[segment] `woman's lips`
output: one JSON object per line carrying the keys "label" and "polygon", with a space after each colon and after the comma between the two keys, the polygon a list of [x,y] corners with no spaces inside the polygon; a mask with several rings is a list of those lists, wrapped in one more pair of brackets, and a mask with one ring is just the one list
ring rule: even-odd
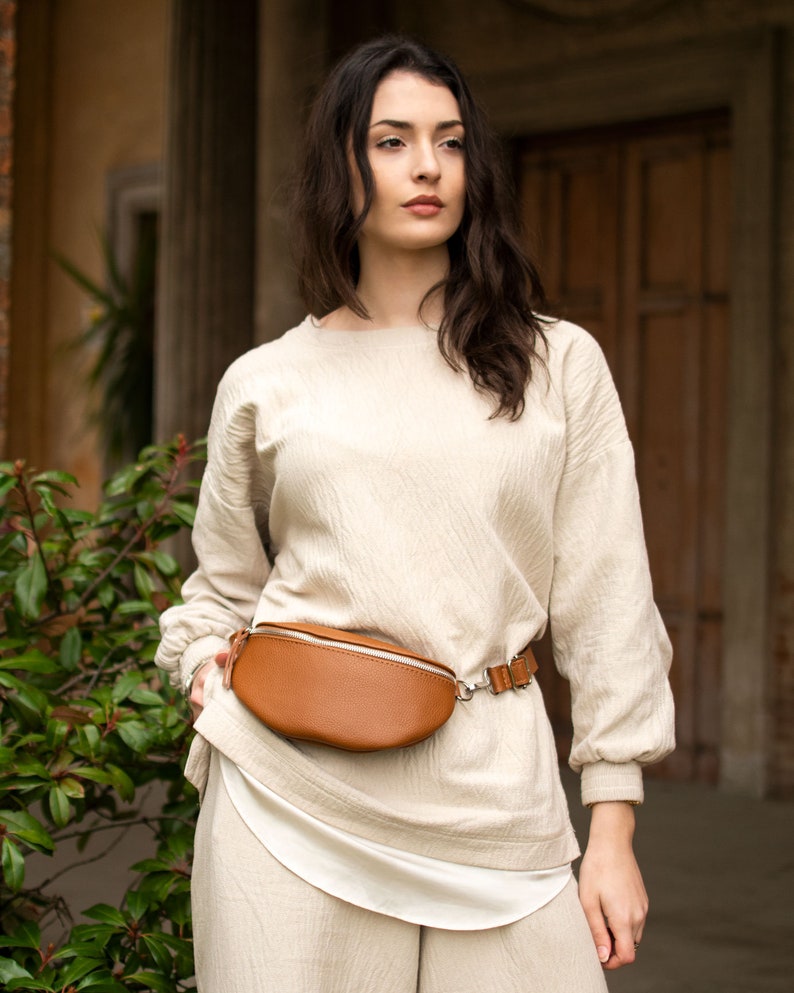
{"label": "woman's lips", "polygon": [[417,216],[432,217],[440,213],[443,208],[443,203],[438,197],[432,196],[420,196],[409,201],[402,205],[407,211]]}

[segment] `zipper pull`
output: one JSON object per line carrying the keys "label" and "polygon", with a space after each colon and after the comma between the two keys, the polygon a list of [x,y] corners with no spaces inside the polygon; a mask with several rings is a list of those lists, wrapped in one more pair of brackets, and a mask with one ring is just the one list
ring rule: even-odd
{"label": "zipper pull", "polygon": [[230,641],[230,645],[224,666],[223,681],[223,687],[228,690],[231,686],[232,670],[252,630],[249,626],[248,628],[241,629],[231,636]]}

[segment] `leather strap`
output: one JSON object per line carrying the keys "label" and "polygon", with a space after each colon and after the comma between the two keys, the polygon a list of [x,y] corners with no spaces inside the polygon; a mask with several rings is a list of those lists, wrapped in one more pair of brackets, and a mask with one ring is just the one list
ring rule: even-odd
{"label": "leather strap", "polygon": [[490,682],[490,690],[494,695],[511,689],[518,689],[529,685],[534,674],[539,668],[531,649],[527,648],[523,653],[515,657],[506,663],[484,669],[484,678]]}
{"label": "leather strap", "polygon": [[538,671],[539,666],[530,647],[528,645],[521,653],[505,663],[485,668],[483,672],[483,680],[477,683],[469,684],[459,680],[457,690],[458,698],[465,701],[470,699],[475,691],[481,689],[487,689],[491,694],[496,695],[509,690],[516,690],[525,688],[531,684],[534,673]]}

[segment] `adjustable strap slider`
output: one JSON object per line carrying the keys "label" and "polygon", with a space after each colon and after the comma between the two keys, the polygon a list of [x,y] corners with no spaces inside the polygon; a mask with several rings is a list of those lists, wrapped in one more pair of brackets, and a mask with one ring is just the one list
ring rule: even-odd
{"label": "adjustable strap slider", "polygon": [[538,667],[530,651],[528,660],[527,654],[516,655],[506,663],[496,666],[486,668],[483,673],[483,677],[489,692],[495,695],[510,690],[524,689],[531,684],[533,674]]}
{"label": "adjustable strap slider", "polygon": [[526,689],[532,682],[533,675],[538,669],[538,665],[530,648],[526,648],[522,653],[514,656],[506,663],[484,668],[482,681],[469,684],[459,680],[457,694],[458,698],[464,701],[471,699],[475,691],[479,689],[487,689],[493,696],[509,690]]}

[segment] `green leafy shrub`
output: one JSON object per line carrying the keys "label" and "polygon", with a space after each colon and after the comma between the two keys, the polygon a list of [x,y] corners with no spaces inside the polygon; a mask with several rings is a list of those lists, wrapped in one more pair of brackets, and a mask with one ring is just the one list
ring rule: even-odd
{"label": "green leafy shrub", "polygon": [[[105,500],[95,513],[71,509],[68,500],[77,481],[63,472],[29,472],[22,463],[0,465],[0,856],[0,987],[10,990],[87,991],[98,993],[132,990],[174,991],[194,989],[189,900],[189,870],[196,799],[181,775],[190,732],[184,701],[161,680],[152,662],[158,639],[157,615],[178,597],[181,580],[176,560],[160,547],[163,541],[193,524],[196,486],[189,466],[204,453],[180,439],[171,445],[144,449],[138,462],[120,471],[105,485]],[[53,855],[66,839],[77,839],[78,850],[111,828],[144,822],[152,831],[152,857],[131,867],[139,874],[118,908],[103,903],[91,908],[68,908],[55,889],[56,876],[36,885],[26,878],[26,865]],[[144,815],[139,807],[147,786],[158,782],[165,798],[155,815]],[[80,911],[92,922],[75,924]],[[42,941],[42,929],[56,939]]]}

